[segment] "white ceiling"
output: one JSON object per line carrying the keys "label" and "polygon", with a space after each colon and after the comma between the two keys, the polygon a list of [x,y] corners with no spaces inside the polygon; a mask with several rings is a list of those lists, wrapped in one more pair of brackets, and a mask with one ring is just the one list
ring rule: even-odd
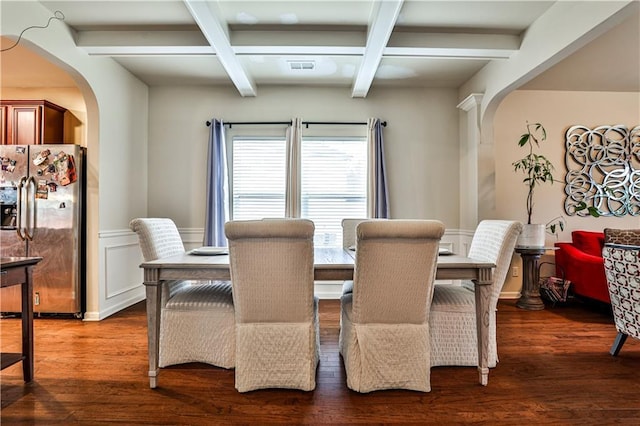
{"label": "white ceiling", "polygon": [[[517,51],[522,33],[555,1],[361,0],[300,0],[294,1],[252,0],[161,0],[119,1],[83,0],[57,1],[41,0],[51,12],[62,11],[64,22],[76,31],[76,45],[90,55],[109,55],[148,85],[194,85],[233,84],[242,96],[256,96],[263,85],[316,85],[349,87],[353,97],[365,97],[372,86],[400,86],[458,88],[491,60],[504,60]],[[523,88],[536,89],[640,91],[640,30],[637,16],[630,19],[529,83]],[[29,87],[46,81],[48,86],[68,86],[71,78],[55,70],[37,77],[43,66],[25,65],[42,59],[20,46],[4,54],[1,62],[2,86]],[[314,69],[291,70],[291,65],[303,63],[313,63]],[[2,48],[12,43],[10,39],[2,39]]]}

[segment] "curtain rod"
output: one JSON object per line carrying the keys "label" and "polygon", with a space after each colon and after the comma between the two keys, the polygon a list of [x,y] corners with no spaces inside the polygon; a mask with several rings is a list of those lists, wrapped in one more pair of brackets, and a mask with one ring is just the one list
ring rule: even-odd
{"label": "curtain rod", "polygon": [[[291,121],[277,122],[226,122],[222,123],[229,126],[230,129],[234,125],[290,125],[293,123]],[[366,125],[368,122],[311,122],[303,121],[302,124],[306,126],[307,129],[309,125]],[[383,121],[381,124],[383,127],[387,127],[387,122]],[[211,125],[211,121],[206,121],[206,125],[209,127]]]}
{"label": "curtain rod", "polygon": [[[309,125],[366,125],[369,123],[365,122],[319,122],[303,121],[302,124],[306,126],[308,128]],[[384,127],[386,127],[387,123],[388,122],[384,121],[380,124]]]}

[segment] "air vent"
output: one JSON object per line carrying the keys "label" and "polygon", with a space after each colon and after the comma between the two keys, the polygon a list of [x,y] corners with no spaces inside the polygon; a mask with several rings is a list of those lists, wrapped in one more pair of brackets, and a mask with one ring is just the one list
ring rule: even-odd
{"label": "air vent", "polygon": [[290,69],[293,70],[314,70],[315,68],[315,61],[311,60],[308,60],[304,61],[288,61]]}

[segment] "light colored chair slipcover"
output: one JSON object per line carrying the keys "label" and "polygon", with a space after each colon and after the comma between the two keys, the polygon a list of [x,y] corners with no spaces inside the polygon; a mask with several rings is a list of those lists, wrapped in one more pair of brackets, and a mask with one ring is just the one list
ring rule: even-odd
{"label": "light colored chair slipcover", "polygon": [[344,361],[348,388],[360,392],[397,388],[429,392],[430,388],[429,311],[436,269],[439,243],[445,227],[440,221],[418,220],[375,220],[361,222],[357,227],[357,250],[353,286],[353,292],[344,294],[341,299],[341,327],[339,341],[339,349]]}
{"label": "light colored chair slipcover", "polygon": [[640,339],[640,246],[605,244],[603,251],[605,273],[614,317],[615,326],[618,333],[610,350],[611,355],[617,356],[628,336]]}
{"label": "light colored chair slipcover", "polygon": [[[225,368],[233,368],[235,364],[235,323],[231,284],[223,281],[173,281],[163,285],[161,300],[161,317],[159,343],[159,367],[191,362],[202,362]],[[138,234],[140,245],[145,262],[186,252],[181,239],[173,220],[165,218],[138,218],[130,221],[130,228]]]}
{"label": "light colored chair slipcover", "polygon": [[342,232],[343,248],[348,249],[356,244],[356,229],[358,224],[364,221],[369,220],[364,218],[346,218],[341,220]]}
{"label": "light colored chair slipcover", "polygon": [[[357,225],[368,219],[360,218],[346,218],[341,220],[342,232],[343,249],[348,250],[352,247],[355,247],[356,241],[356,229]],[[343,294],[352,292],[353,286],[353,280],[346,280],[343,282],[342,293]]]}
{"label": "light colored chair slipcover", "polygon": [[[431,339],[431,366],[478,366],[476,315],[474,284],[470,281],[463,281],[462,286],[446,285],[435,285],[430,315]],[[495,263],[489,307],[489,342],[488,365],[491,369],[498,363],[496,335],[496,312],[498,299],[510,266],[517,238],[523,226],[519,222],[499,220],[485,220],[479,224],[474,234],[468,256],[474,259]]]}
{"label": "light colored chair slipcover", "polygon": [[305,219],[266,219],[250,221],[233,221],[225,223],[225,233],[229,242],[231,275],[236,316],[236,361],[235,384],[237,390],[241,392],[264,388],[291,388],[309,391],[314,389],[316,384],[315,376],[319,358],[319,338],[318,301],[314,296],[314,223]]}

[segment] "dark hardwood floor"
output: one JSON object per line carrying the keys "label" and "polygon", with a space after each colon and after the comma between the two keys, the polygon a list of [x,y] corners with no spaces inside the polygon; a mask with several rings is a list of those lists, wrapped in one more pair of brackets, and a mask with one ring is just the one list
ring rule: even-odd
{"label": "dark hardwood floor", "polygon": [[[360,394],[347,390],[342,362],[337,349],[339,325],[339,301],[325,299],[321,304],[321,357],[316,390],[312,392],[289,390],[264,390],[241,394],[234,389],[234,372],[197,363],[161,369],[158,389],[148,388],[145,304],[140,303],[100,322],[59,319],[36,319],[35,324],[35,380],[29,384],[22,383],[21,363],[1,371],[1,425],[35,424],[39,425],[70,424],[97,425],[118,423],[128,425],[292,424],[557,424],[640,424],[640,341],[630,338],[616,359],[607,353],[616,334],[610,314],[579,302],[535,312],[517,309],[514,301],[500,301],[498,313],[498,339],[500,362],[490,373],[488,387],[479,386],[476,368],[470,367],[440,367],[432,369],[430,393],[396,390]],[[19,319],[1,319],[2,351],[19,350],[20,338]]]}

